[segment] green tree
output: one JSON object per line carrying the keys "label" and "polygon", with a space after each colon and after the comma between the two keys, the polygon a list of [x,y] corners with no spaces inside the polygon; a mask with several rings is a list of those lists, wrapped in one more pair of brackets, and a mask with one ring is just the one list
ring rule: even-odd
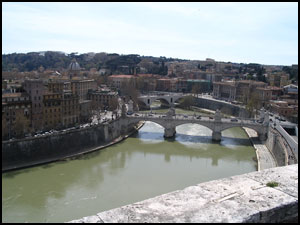
{"label": "green tree", "polygon": [[195,98],[191,95],[188,96],[186,96],[182,98],[179,102],[179,106],[185,109],[189,109],[188,110],[192,108],[190,107],[194,105],[194,102]]}

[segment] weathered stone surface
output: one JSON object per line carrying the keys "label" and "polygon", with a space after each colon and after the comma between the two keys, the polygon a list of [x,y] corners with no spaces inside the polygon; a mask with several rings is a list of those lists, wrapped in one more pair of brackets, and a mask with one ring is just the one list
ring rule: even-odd
{"label": "weathered stone surface", "polygon": [[[176,222],[202,222],[200,223],[211,222],[279,222],[292,220],[298,217],[298,165],[292,165],[290,166],[275,168],[222,179],[203,183],[159,196],[136,203],[118,208],[98,213],[96,217],[101,218],[100,222],[110,222],[114,223],[121,222]],[[86,222],[93,221],[98,222],[94,215],[91,219],[84,218],[79,220],[75,220],[70,222]],[[273,188],[266,186],[265,184],[270,181],[275,181],[279,183],[279,187]],[[280,183],[285,181],[284,185]]]}

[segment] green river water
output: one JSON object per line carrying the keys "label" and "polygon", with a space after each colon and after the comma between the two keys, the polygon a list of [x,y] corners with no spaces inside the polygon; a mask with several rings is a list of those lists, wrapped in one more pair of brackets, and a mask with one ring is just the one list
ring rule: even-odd
{"label": "green river water", "polygon": [[[177,190],[206,181],[255,171],[257,164],[252,158],[256,158],[255,151],[243,128],[232,128],[222,132],[222,139],[220,143],[214,143],[211,139],[212,132],[208,128],[195,124],[187,124],[176,127],[176,137],[172,140],[165,140],[163,136],[163,128],[153,122],[146,122],[144,126],[135,134],[123,141],[100,151],[88,154],[73,160],[52,163],[2,174],[2,222],[64,222],[95,214],[99,212],[129,204],[169,192]],[[176,111],[180,113],[187,111]]]}

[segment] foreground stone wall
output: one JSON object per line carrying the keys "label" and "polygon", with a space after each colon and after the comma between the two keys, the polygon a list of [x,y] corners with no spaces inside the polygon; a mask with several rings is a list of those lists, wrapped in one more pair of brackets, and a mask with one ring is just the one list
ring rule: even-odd
{"label": "foreground stone wall", "polygon": [[82,129],[77,129],[70,131],[62,132],[42,137],[30,138],[12,141],[6,141],[2,142],[2,171],[4,171],[21,168],[53,161],[72,156],[88,152],[95,149],[98,146],[104,145],[110,142],[114,139],[131,131],[134,125],[128,127],[126,119],[119,119],[108,123]]}
{"label": "foreground stone wall", "polygon": [[[103,212],[77,220],[69,221],[73,223],[97,222],[102,223],[125,223],[137,222],[141,223],[158,222],[179,223],[177,222],[191,223],[207,223],[218,222],[235,223],[248,222],[255,223],[296,222],[298,218],[298,164],[282,167],[278,167],[231,177],[203,183],[159,196],[139,202]],[[278,182],[278,187],[270,187],[266,184],[270,182]]]}
{"label": "foreground stone wall", "polygon": [[278,166],[283,166],[288,165],[288,155],[286,147],[283,143],[283,140],[279,140],[283,137],[280,136],[280,134],[270,127],[268,133],[268,139],[267,139],[265,144],[266,146],[273,155],[275,158]]}

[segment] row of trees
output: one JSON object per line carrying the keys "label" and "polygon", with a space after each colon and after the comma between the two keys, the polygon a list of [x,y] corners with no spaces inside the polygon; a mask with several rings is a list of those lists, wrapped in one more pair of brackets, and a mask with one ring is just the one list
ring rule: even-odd
{"label": "row of trees", "polygon": [[[110,72],[112,74],[125,71],[128,74],[133,74],[139,71],[141,67],[139,64],[143,59],[152,63],[145,67],[147,73],[153,73],[163,75],[167,75],[167,67],[164,63],[175,60],[171,58],[159,57],[147,57],[141,56],[134,54],[128,55],[124,55],[101,53],[93,53],[79,54],[75,53],[67,54],[60,52],[46,51],[48,52],[31,52],[26,54],[22,53],[18,53],[8,54],[2,55],[2,71],[22,71],[22,72],[38,70],[41,66],[45,69],[66,70],[68,66],[74,57],[79,64],[79,65],[86,70],[90,70],[92,68],[96,68],[98,71],[102,68],[108,69]],[[126,68],[126,70],[122,69]]]}

